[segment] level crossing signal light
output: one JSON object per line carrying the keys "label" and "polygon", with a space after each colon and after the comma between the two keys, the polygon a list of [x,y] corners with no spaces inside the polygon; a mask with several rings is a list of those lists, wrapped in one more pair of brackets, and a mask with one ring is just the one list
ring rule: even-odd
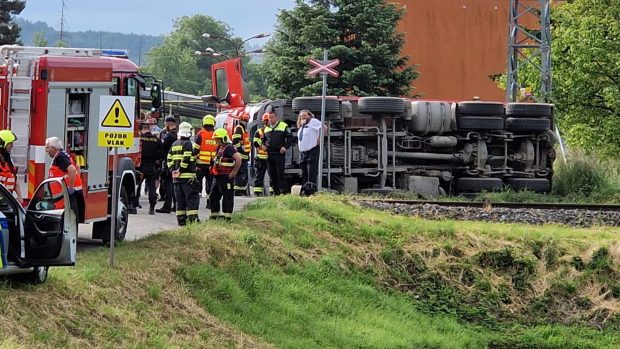
{"label": "level crossing signal light", "polygon": [[152,107],[156,109],[159,109],[161,105],[162,100],[161,91],[161,86],[157,83],[153,83],[150,90],[150,95],[152,102]]}

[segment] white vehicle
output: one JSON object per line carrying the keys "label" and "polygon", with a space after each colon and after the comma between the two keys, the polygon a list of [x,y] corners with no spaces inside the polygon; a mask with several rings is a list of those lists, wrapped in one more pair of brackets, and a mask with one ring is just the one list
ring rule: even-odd
{"label": "white vehicle", "polygon": [[14,275],[25,281],[36,284],[46,282],[49,266],[74,266],[76,260],[77,220],[75,213],[70,207],[70,200],[64,181],[58,177],[43,181],[37,188],[25,210],[4,186],[0,184],[0,247],[1,253],[0,276]]}

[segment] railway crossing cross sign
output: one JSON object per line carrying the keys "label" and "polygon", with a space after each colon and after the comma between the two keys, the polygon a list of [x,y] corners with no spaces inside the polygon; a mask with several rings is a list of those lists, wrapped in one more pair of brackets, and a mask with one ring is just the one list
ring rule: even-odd
{"label": "railway crossing cross sign", "polygon": [[330,75],[334,77],[339,77],[339,72],[332,68],[336,67],[340,63],[339,59],[327,60],[318,60],[311,58],[307,60],[315,67],[308,71],[308,75],[312,77],[316,76],[318,74],[326,74]]}

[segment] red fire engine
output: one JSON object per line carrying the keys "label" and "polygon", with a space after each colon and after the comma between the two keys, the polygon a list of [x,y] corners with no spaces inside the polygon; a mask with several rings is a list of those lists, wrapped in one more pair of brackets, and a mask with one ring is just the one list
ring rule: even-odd
{"label": "red fire engine", "polygon": [[[114,176],[119,182],[119,202],[116,240],[123,240],[127,228],[128,214],[136,194],[136,178],[135,169],[139,164],[139,128],[140,88],[144,86],[144,78],[138,72],[138,67],[128,59],[107,56],[96,49],[10,46],[1,46],[0,53],[4,61],[0,67],[0,129],[11,129],[18,139],[12,151],[12,159],[18,170],[18,182],[25,198],[31,198],[35,189],[46,178],[51,161],[45,150],[45,138],[56,136],[64,141],[65,148],[79,166],[84,186],[85,204],[85,217],[83,223],[93,223],[93,238],[109,240],[111,220],[111,181]],[[118,174],[112,175],[112,160],[109,149],[97,146],[100,97],[106,95],[136,96],[135,142],[133,147],[119,150]]]}

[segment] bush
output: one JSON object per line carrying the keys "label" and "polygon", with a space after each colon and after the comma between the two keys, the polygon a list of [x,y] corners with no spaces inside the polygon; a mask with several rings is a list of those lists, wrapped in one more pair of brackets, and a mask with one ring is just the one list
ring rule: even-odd
{"label": "bush", "polygon": [[574,151],[569,154],[566,164],[562,160],[556,161],[553,182],[552,192],[554,194],[566,197],[589,197],[595,199],[607,198],[610,199],[619,198],[620,188],[620,177],[618,174],[618,162],[613,160],[602,161],[591,155],[588,155],[580,151]]}

